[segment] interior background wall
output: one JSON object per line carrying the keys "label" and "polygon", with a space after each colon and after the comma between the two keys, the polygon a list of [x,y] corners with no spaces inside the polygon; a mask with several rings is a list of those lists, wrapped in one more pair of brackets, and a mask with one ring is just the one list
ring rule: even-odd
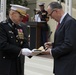
{"label": "interior background wall", "polygon": [[26,6],[30,8],[31,9],[26,12],[30,15],[30,21],[33,20],[34,14],[34,10],[36,7],[36,0],[27,0],[28,2],[28,6]]}

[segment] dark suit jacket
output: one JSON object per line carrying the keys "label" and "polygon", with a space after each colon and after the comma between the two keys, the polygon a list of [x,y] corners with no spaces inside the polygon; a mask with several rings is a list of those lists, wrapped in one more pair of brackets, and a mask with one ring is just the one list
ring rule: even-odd
{"label": "dark suit jacket", "polygon": [[[26,31],[25,30],[27,29],[24,30],[22,25],[17,27],[17,29],[22,29],[23,30],[24,38],[23,40],[19,39],[16,38],[17,32],[17,30],[13,30],[13,27],[10,26],[9,23],[12,24],[12,21],[9,19],[10,20],[0,23],[0,75],[24,75],[23,71],[24,69],[23,70],[24,66],[24,56],[22,55],[21,54],[18,58],[18,56],[20,52],[22,47],[23,48],[28,47],[27,37],[24,35],[26,35]],[[19,42],[23,41],[23,43],[22,44]]]}
{"label": "dark suit jacket", "polygon": [[76,20],[72,18],[68,13],[64,18],[57,30],[56,29],[55,35],[54,42],[52,50],[52,54],[54,58],[54,73],[57,75],[76,75]]}

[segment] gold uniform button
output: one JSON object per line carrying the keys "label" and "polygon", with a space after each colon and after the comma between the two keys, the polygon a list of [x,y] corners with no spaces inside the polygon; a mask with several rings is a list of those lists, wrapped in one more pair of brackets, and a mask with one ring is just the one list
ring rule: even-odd
{"label": "gold uniform button", "polygon": [[23,44],[23,41],[21,41],[21,44]]}
{"label": "gold uniform button", "polygon": [[11,38],[13,38],[12,35]]}
{"label": "gold uniform button", "polygon": [[5,56],[3,56],[3,59],[5,59]]}
{"label": "gold uniform button", "polygon": [[15,41],[18,42],[18,40]]}

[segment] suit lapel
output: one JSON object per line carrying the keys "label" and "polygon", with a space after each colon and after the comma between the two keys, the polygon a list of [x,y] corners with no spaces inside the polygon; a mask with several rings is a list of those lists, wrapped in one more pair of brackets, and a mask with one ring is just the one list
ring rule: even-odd
{"label": "suit lapel", "polygon": [[58,28],[55,32],[54,38],[54,42],[56,40],[56,36],[59,32],[59,30],[63,27],[65,22],[66,22],[69,15],[70,14],[66,14],[66,15],[60,24]]}
{"label": "suit lapel", "polygon": [[57,30],[55,31],[57,32],[62,28],[65,22],[66,22],[69,15],[68,12],[60,24]]}

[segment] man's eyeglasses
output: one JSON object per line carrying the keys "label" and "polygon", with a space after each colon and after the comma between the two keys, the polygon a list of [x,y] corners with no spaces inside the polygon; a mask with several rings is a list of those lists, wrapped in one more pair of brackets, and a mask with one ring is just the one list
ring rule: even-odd
{"label": "man's eyeglasses", "polygon": [[49,14],[47,15],[50,16],[52,15],[54,11],[57,11],[55,10],[51,10],[53,11]]}

